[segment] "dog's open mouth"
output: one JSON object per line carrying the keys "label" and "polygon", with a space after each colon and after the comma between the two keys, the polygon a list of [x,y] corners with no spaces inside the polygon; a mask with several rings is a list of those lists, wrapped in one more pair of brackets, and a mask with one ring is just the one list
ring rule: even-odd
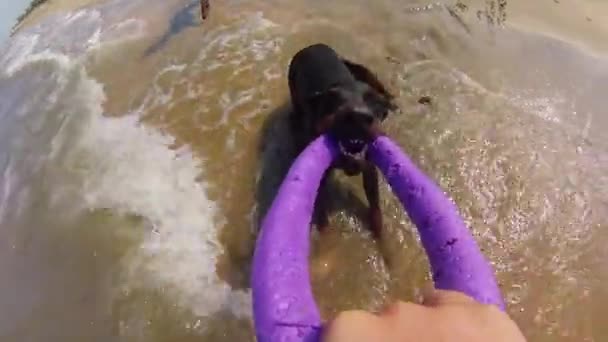
{"label": "dog's open mouth", "polygon": [[349,140],[339,141],[339,147],[342,154],[346,156],[351,157],[355,159],[364,159],[368,148],[367,144],[364,140],[358,139],[347,139]]}

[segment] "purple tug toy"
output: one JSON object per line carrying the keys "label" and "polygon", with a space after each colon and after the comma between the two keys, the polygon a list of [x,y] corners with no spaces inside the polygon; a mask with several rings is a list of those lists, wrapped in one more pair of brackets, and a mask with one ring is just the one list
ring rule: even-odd
{"label": "purple tug toy", "polygon": [[[309,145],[302,153],[291,168],[265,218],[255,251],[252,280],[254,316],[257,340],[261,342],[319,342],[322,331],[322,321],[312,293],[308,267],[310,226],[313,208],[321,177],[339,153],[337,145],[329,136],[321,136]],[[423,245],[430,262],[435,286],[439,289],[460,291],[485,304],[493,304],[504,310],[504,303],[491,266],[481,252],[453,203],[434,182],[430,179],[387,137],[378,137],[370,146],[369,152],[372,160],[380,169],[419,231]]]}

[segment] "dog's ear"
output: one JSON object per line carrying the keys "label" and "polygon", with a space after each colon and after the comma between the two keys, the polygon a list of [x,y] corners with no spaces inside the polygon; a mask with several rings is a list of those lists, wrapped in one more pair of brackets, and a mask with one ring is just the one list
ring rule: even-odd
{"label": "dog's ear", "polygon": [[342,59],[344,63],[356,79],[367,84],[374,89],[391,103],[394,97],[386,88],[382,83],[377,77],[377,76],[364,66],[345,59]]}
{"label": "dog's ear", "polygon": [[386,119],[389,114],[389,112],[397,110],[398,108],[392,101],[376,91],[367,91],[364,95],[365,102],[369,105],[375,115],[382,121]]}

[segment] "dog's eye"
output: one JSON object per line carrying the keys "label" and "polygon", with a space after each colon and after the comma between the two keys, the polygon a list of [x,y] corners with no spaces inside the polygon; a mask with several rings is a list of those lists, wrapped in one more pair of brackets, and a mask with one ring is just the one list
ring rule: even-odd
{"label": "dog's eye", "polygon": [[336,112],[343,103],[344,102],[342,98],[339,93],[335,92],[329,91],[317,95],[309,99],[310,109],[318,113],[319,115],[323,115]]}
{"label": "dog's eye", "polygon": [[379,115],[382,120],[387,116],[389,111],[390,111],[392,106],[389,100],[374,91],[364,93],[364,99],[367,104],[371,107],[373,112],[377,115]]}
{"label": "dog's eye", "polygon": [[333,93],[329,93],[326,97],[323,110],[326,112],[332,113],[337,111],[338,109],[344,102],[343,98],[338,94]]}
{"label": "dog's eye", "polygon": [[323,94],[318,94],[310,98],[306,101],[308,104],[311,110],[316,111],[318,111],[322,105],[323,101],[324,103]]}

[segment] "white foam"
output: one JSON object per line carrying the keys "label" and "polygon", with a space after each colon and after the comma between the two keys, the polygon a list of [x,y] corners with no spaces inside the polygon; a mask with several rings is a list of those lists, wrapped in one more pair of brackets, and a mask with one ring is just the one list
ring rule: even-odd
{"label": "white foam", "polygon": [[138,250],[131,254],[125,261],[129,274],[129,286],[139,286],[164,288],[172,294],[181,305],[192,310],[198,315],[206,316],[222,309],[241,314],[249,310],[248,295],[244,293],[233,293],[228,286],[219,280],[215,273],[217,258],[222,249],[217,240],[218,229],[222,226],[215,203],[208,199],[203,185],[195,180],[201,172],[201,166],[187,149],[176,151],[169,149],[173,139],[139,125],[136,115],[119,119],[93,118],[73,152],[80,156],[82,152],[92,158],[86,183],[82,189],[88,208],[106,208],[144,217],[152,227]]}
{"label": "white foam", "polygon": [[175,139],[139,124],[137,113],[120,118],[103,118],[102,105],[105,99],[102,86],[93,80],[84,77],[78,87],[80,93],[72,100],[79,101],[87,109],[78,117],[68,118],[63,131],[53,142],[53,157],[65,168],[83,180],[78,191],[87,209],[109,209],[115,212],[132,214],[142,217],[153,227],[146,235],[140,247],[132,252],[124,261],[128,288],[138,287],[163,288],[175,302],[201,316],[207,316],[223,309],[244,316],[249,310],[249,294],[244,292],[234,292],[216,276],[216,262],[222,248],[217,239],[217,233],[223,224],[215,203],[208,199],[204,185],[196,180],[203,170],[199,161],[186,149],[176,151],[169,148]]}
{"label": "white foam", "polygon": [[564,98],[559,96],[545,97],[541,97],[527,94],[517,93],[513,93],[510,97],[511,103],[519,108],[521,108],[523,112],[532,114],[545,121],[557,124],[562,123],[559,115],[560,111],[557,106],[564,103]]}
{"label": "white foam", "polygon": [[[127,11],[119,12],[120,16],[116,16],[115,9],[138,5],[132,1],[126,4],[124,0],[113,0],[97,5],[72,11],[54,14],[44,18],[35,25],[20,29],[5,45],[5,51],[0,50],[0,67],[3,63],[3,59],[9,58],[14,61],[30,54],[45,51],[62,54],[75,58],[81,57],[104,46],[126,42],[143,37],[146,31],[146,23],[142,20],[131,17]],[[139,6],[143,6],[140,1]]]}
{"label": "white foam", "polygon": [[[47,50],[43,51],[44,52],[33,54],[27,54],[14,59],[9,62],[5,70],[5,76],[11,77],[17,72],[30,65],[40,63],[45,63],[49,62],[54,64],[58,66],[62,70],[66,70],[71,67],[72,61],[66,55],[54,53]],[[59,77],[63,76],[63,73],[59,73]]]}
{"label": "white foam", "polygon": [[6,216],[9,200],[10,194],[12,193],[14,173],[11,163],[7,161],[8,162],[0,164],[5,169],[2,171],[2,175],[0,179],[0,222],[4,222]]}
{"label": "white foam", "polygon": [[18,35],[7,42],[0,54],[0,71],[5,77],[10,77],[18,67],[22,60],[31,54],[38,43],[39,36],[35,35]]}
{"label": "white foam", "polygon": [[[232,53],[231,57],[230,64],[236,67],[240,65],[247,59],[246,56],[251,56],[254,61],[261,61],[267,58],[269,55],[278,53],[283,42],[283,38],[269,35],[272,29],[278,27],[278,25],[264,17],[262,12],[258,12],[251,14],[246,14],[238,20],[236,28],[228,26],[221,26],[220,28],[208,33],[202,44],[203,48],[199,54],[197,61],[206,63],[205,70],[209,71],[223,65],[207,58],[212,51],[218,48],[219,52],[216,57],[225,57],[228,52]],[[257,35],[264,35],[264,37],[257,37]]]}

